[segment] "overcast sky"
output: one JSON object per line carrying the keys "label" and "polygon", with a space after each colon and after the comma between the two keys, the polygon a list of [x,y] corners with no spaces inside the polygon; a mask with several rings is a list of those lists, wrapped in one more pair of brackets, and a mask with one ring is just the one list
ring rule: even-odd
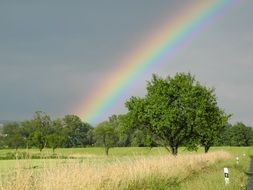
{"label": "overcast sky", "polygon": [[[132,0],[126,1],[122,0],[64,1],[8,1],[2,0],[0,4],[0,120],[22,120],[31,118],[34,112],[38,110],[44,111],[54,117],[61,117],[67,114],[74,113],[95,86],[103,82],[105,77],[131,52],[159,27],[178,13],[188,4],[197,3],[197,0],[178,1],[174,0]],[[248,125],[253,126],[253,91],[252,87],[253,77],[253,1],[247,0],[236,6],[209,26],[193,39],[193,41],[165,64],[157,66],[152,72],[162,76],[173,75],[177,72],[190,72],[195,75],[197,80],[210,87],[215,87],[219,105],[227,112],[233,114],[230,123],[241,121]],[[144,96],[146,81],[150,79],[152,73],[146,73],[145,76],[141,76],[137,82],[138,86],[137,90],[127,92],[126,97],[135,96]],[[114,105],[104,114],[103,119],[113,114],[125,113],[124,101]]]}

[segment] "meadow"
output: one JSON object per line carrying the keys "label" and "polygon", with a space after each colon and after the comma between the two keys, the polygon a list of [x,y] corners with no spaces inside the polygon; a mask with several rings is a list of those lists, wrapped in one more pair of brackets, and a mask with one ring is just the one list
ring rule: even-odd
{"label": "meadow", "polygon": [[[207,190],[228,189],[238,190],[247,188],[250,157],[253,153],[252,147],[217,147],[211,148],[210,153],[204,154],[202,148],[195,152],[189,152],[183,148],[180,148],[178,156],[172,156],[163,148],[148,148],[130,147],[128,148],[112,148],[109,153],[109,156],[104,156],[104,148],[83,148],[57,149],[54,155],[51,149],[46,149],[40,152],[36,149],[22,149],[17,151],[9,149],[0,150],[0,189],[3,190],[21,189],[56,190],[64,189],[68,190],[77,189],[103,189],[107,190],[112,189],[177,189],[203,189]],[[223,170],[224,167],[228,167],[230,176],[230,184],[225,186]],[[239,157],[239,164],[236,163],[236,157]]]}

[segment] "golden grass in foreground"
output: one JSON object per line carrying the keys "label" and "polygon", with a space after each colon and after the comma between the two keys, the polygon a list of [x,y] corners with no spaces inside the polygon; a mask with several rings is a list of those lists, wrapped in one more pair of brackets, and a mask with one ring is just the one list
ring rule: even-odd
{"label": "golden grass in foreground", "polygon": [[116,159],[112,161],[97,164],[96,162],[81,162],[77,160],[65,163],[46,165],[41,168],[29,168],[20,164],[12,171],[8,172],[5,176],[1,176],[0,185],[0,189],[5,190],[14,190],[33,189],[40,190],[89,189],[89,190],[96,189],[145,189],[145,184],[155,179],[155,181],[163,180],[170,181],[170,179],[185,179],[193,173],[213,164],[221,160],[225,160],[231,158],[230,153],[219,151],[221,152],[214,152],[206,154],[186,155],[178,155],[177,157],[166,155],[168,156],[152,156],[130,157],[121,161]]}

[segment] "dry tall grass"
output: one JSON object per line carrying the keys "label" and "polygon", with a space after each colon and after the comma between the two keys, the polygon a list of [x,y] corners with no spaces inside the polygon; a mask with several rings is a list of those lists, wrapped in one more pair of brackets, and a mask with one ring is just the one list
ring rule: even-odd
{"label": "dry tall grass", "polygon": [[140,186],[147,182],[147,180],[152,180],[152,178],[166,180],[179,178],[183,179],[195,172],[213,164],[218,161],[231,158],[230,154],[226,152],[212,152],[214,153],[190,155],[178,155],[177,157],[171,156],[129,157],[128,159],[120,160],[114,160],[110,162],[98,163],[73,161],[65,163],[53,164],[45,165],[41,168],[28,168],[22,164],[18,164],[14,171],[9,171],[7,175],[2,175],[0,181],[0,190],[28,190],[32,189],[41,190],[56,190],[87,189],[91,190],[106,189],[135,189],[136,185]]}

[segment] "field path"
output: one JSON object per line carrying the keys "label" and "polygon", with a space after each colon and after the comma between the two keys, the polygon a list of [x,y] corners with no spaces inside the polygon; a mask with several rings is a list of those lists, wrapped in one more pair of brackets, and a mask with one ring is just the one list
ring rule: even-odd
{"label": "field path", "polygon": [[248,190],[253,190],[253,158],[252,156],[251,160],[249,173],[248,174],[250,178],[249,177]]}

